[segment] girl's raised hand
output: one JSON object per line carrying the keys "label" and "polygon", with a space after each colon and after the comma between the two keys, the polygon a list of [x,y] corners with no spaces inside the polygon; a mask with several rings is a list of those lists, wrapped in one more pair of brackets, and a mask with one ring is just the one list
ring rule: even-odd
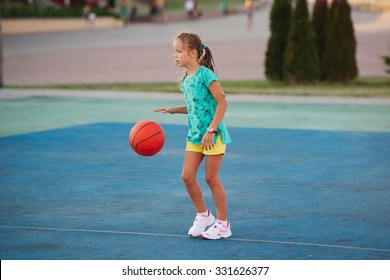
{"label": "girl's raised hand", "polygon": [[173,114],[174,113],[169,110],[172,108],[166,107],[159,107],[161,108],[157,108],[153,109],[153,112],[160,112],[166,114],[164,113],[169,113]]}

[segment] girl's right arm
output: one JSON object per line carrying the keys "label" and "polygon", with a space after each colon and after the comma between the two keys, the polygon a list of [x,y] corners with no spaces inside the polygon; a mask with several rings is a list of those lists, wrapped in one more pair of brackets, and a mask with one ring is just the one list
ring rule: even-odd
{"label": "girl's right arm", "polygon": [[177,113],[182,114],[188,114],[186,106],[181,106],[183,107],[166,107],[156,108],[152,111],[155,112],[168,113],[173,114]]}

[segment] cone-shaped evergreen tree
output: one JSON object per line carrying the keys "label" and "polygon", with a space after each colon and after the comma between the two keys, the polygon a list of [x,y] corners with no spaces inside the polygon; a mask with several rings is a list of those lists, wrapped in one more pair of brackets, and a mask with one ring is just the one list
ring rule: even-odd
{"label": "cone-shaped evergreen tree", "polygon": [[384,62],[388,69],[386,69],[386,71],[389,75],[390,73],[390,55],[385,55],[387,56],[382,56]]}
{"label": "cone-shaped evergreen tree", "polygon": [[293,11],[291,27],[288,38],[288,42],[285,54],[285,74],[284,79],[289,83],[306,83],[318,80],[319,76],[319,64],[317,51],[315,43],[315,37],[311,22],[309,20],[309,16],[307,4],[307,0],[297,0],[295,8]]}
{"label": "cone-shaped evergreen tree", "polygon": [[291,0],[274,0],[270,16],[270,29],[271,33],[270,37],[268,41],[266,54],[265,65],[265,74],[268,79],[275,80],[283,80],[284,68],[284,55],[287,43],[287,39],[290,27],[291,17]]}
{"label": "cone-shaped evergreen tree", "polygon": [[317,51],[319,60],[320,72],[320,79],[324,79],[325,75],[324,74],[324,57],[326,40],[327,28],[328,6],[328,0],[316,0],[315,4],[314,4],[312,20],[313,28],[315,34]]}
{"label": "cone-shaped evergreen tree", "polygon": [[331,81],[348,82],[357,77],[358,73],[356,58],[356,42],[353,25],[351,17],[351,10],[350,6],[346,0],[333,0],[329,14],[324,59],[325,78]]}

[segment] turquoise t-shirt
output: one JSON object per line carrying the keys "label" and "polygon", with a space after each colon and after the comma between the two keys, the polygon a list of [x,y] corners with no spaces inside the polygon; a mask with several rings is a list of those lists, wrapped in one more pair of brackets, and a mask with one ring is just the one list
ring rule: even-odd
{"label": "turquoise t-shirt", "polygon": [[[213,71],[203,66],[202,65],[193,76],[188,78],[185,75],[180,86],[180,90],[184,93],[188,115],[188,120],[189,130],[187,140],[195,144],[201,144],[201,141],[214,116],[217,104],[209,89],[211,82],[219,80]],[[225,125],[224,121],[223,119],[216,129],[217,133],[214,139],[214,143],[219,135],[223,136],[221,141],[225,144],[231,143],[231,139]]]}

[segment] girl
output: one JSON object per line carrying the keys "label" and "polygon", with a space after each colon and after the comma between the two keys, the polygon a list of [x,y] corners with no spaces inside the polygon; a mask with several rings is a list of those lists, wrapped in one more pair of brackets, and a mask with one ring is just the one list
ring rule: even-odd
{"label": "girl", "polygon": [[[210,50],[201,40],[198,35],[191,33],[181,33],[174,39],[173,46],[175,63],[179,67],[184,67],[186,71],[181,80],[180,89],[184,94],[186,106],[182,107],[166,107],[153,109],[153,111],[173,114],[177,113],[188,114],[188,120],[189,128],[182,172],[182,177],[188,193],[195,207],[197,213],[193,225],[189,230],[188,235],[192,237],[200,236],[206,239],[217,239],[231,237],[230,224],[227,220],[227,206],[225,190],[219,178],[219,170],[227,145],[231,140],[223,119],[227,106],[225,95],[217,79],[213,58]],[[215,204],[217,216],[217,220],[206,207],[200,186],[196,180],[196,174],[201,162],[206,157],[206,181],[211,190]]]}

